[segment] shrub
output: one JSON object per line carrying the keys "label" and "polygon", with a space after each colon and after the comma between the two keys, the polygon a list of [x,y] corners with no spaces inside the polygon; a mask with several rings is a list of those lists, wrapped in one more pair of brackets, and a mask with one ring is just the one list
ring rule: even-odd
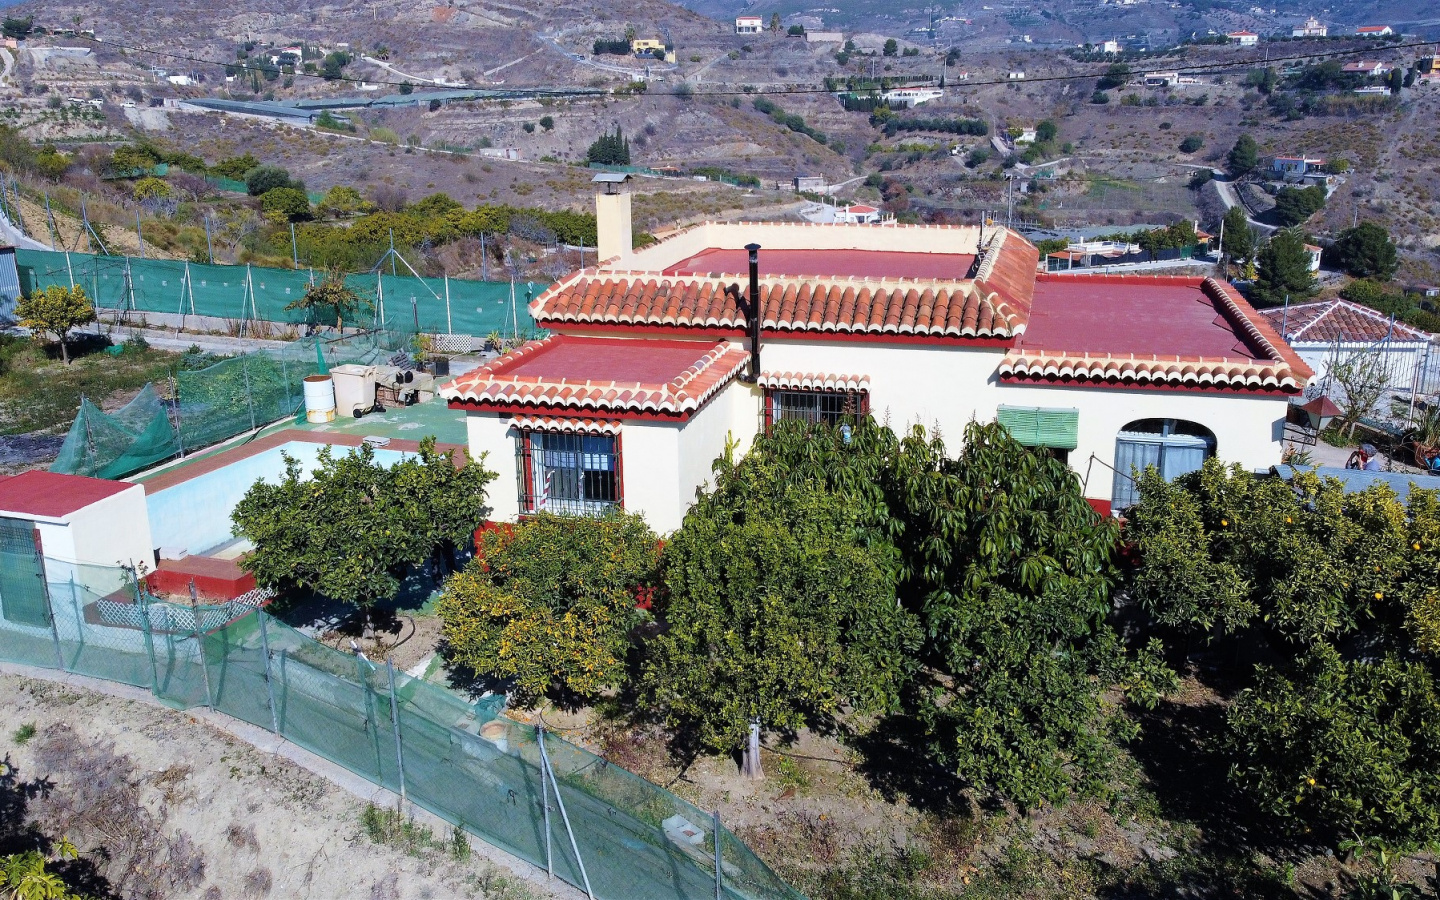
{"label": "shrub", "polygon": [[659,556],[657,539],[638,515],[619,512],[600,518],[538,515],[516,524],[512,529],[487,531],[480,540],[474,561],[447,582],[438,607],[451,660],[483,674],[514,679],[523,696],[533,699],[557,689],[588,698],[623,681],[630,631],[649,616],[637,607],[637,599],[651,582]]}
{"label": "shrub", "polygon": [[1203,148],[1204,144],[1203,139],[1198,135],[1190,135],[1183,139],[1179,146],[1180,153],[1193,154]]}

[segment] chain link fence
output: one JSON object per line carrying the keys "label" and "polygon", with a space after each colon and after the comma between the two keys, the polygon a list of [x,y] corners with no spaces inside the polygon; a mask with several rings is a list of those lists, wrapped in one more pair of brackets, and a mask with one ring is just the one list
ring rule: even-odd
{"label": "chain link fence", "polygon": [[175,709],[208,707],[265,729],[392,791],[471,834],[553,874],[598,900],[803,900],[710,813],[548,732],[501,716],[499,697],[472,704],[437,686],[357,655],[343,653],[305,637],[257,607],[263,595],[221,606],[167,604],[150,597],[129,570],[77,565],[38,556],[29,524],[4,519],[0,539],[0,659],[141,686]]}
{"label": "chain link fence", "polygon": [[[297,325],[308,322],[309,312],[285,307],[304,296],[307,287],[326,273],[313,270],[203,264],[184,261],[96,255],[87,253],[18,249],[16,255],[22,292],[27,295],[51,285],[84,288],[99,310],[213,318],[238,323],[253,321]],[[505,337],[528,337],[538,332],[527,306],[549,283],[541,282],[492,282],[375,273],[346,275],[346,282],[371,306],[348,326],[405,330],[448,337],[447,345],[466,345],[450,352],[468,352],[482,348],[477,342],[497,333]]]}

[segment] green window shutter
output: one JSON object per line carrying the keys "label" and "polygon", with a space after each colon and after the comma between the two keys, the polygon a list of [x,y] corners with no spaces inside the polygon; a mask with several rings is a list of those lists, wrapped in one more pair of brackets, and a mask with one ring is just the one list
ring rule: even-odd
{"label": "green window shutter", "polygon": [[1078,409],[1061,409],[1000,406],[996,418],[1017,441],[1026,446],[1071,450],[1076,448],[1078,441]]}

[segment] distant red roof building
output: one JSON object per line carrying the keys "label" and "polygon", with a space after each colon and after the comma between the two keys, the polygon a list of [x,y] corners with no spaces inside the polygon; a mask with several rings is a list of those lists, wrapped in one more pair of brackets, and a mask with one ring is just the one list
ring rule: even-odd
{"label": "distant red roof building", "polygon": [[1432,338],[1430,334],[1407,325],[1368,307],[1339,299],[1261,310],[1260,315],[1278,332],[1284,330],[1286,340],[1296,343],[1373,342],[1388,338],[1392,340],[1429,342]]}

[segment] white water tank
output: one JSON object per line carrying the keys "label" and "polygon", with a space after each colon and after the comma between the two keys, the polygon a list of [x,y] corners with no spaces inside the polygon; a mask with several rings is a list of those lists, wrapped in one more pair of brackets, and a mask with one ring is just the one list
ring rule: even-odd
{"label": "white water tank", "polygon": [[333,379],[328,375],[316,375],[306,376],[303,383],[306,417],[309,423],[328,423],[336,418],[336,399]]}

